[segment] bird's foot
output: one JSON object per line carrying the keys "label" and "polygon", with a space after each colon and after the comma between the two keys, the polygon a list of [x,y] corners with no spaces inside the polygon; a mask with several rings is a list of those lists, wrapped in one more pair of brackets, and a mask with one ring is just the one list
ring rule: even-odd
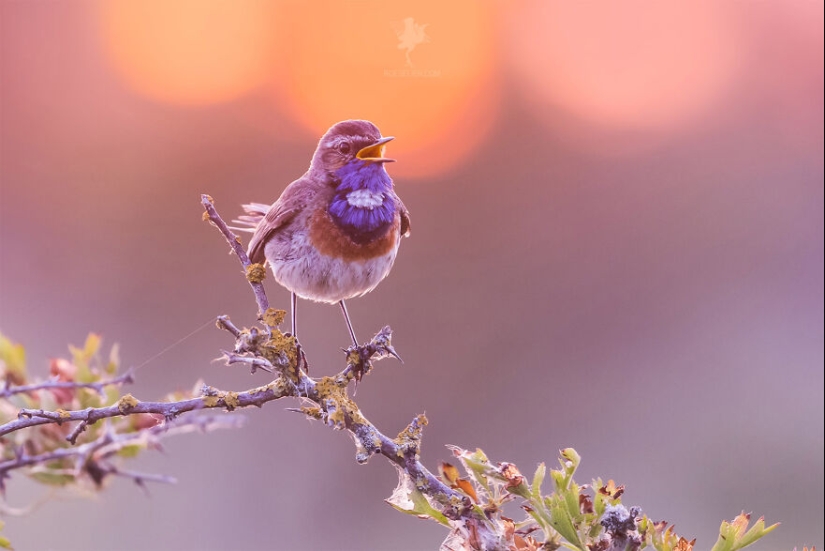
{"label": "bird's foot", "polygon": [[384,326],[368,343],[361,345],[353,345],[348,348],[343,349],[346,355],[347,367],[344,373],[349,378],[355,380],[356,386],[361,380],[365,374],[369,373],[373,366],[372,362],[380,360],[391,356],[403,363],[403,361],[391,344],[392,329],[388,326]]}
{"label": "bird's foot", "polygon": [[309,374],[309,366],[306,355],[301,345],[296,339],[296,347],[298,362],[298,370],[304,370],[307,375]]}

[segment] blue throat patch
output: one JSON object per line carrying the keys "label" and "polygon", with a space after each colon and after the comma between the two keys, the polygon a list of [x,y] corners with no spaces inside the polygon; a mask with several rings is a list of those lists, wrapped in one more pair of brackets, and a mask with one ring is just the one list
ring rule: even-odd
{"label": "blue throat patch", "polygon": [[[385,235],[393,222],[396,206],[392,194],[392,181],[382,164],[354,159],[335,172],[338,182],[335,195],[329,207],[329,211],[334,221],[357,243],[365,243]],[[358,190],[366,190],[375,194],[383,194],[382,204],[375,206],[355,206],[348,201],[348,194]]]}

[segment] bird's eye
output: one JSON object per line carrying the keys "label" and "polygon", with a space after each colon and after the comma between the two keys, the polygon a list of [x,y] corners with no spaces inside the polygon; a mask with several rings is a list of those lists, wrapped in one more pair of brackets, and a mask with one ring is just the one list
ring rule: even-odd
{"label": "bird's eye", "polygon": [[343,142],[338,145],[338,149],[340,153],[345,154],[349,154],[351,150],[351,145],[347,142]]}

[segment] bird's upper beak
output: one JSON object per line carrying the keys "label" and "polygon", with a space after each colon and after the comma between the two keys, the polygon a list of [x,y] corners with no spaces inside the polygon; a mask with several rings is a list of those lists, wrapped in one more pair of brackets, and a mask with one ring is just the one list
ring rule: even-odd
{"label": "bird's upper beak", "polygon": [[379,163],[388,162],[393,162],[396,160],[383,157],[386,142],[387,143],[395,138],[391,136],[386,137],[382,137],[372,144],[359,150],[356,156],[360,160]]}

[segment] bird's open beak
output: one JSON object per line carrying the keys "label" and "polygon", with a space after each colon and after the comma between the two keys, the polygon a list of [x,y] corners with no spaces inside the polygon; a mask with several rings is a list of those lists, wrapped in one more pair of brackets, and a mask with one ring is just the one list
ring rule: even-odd
{"label": "bird's open beak", "polygon": [[359,150],[356,156],[360,160],[379,163],[388,162],[393,162],[396,160],[383,157],[386,142],[387,143],[395,138],[391,136],[386,137],[382,137],[373,144]]}

